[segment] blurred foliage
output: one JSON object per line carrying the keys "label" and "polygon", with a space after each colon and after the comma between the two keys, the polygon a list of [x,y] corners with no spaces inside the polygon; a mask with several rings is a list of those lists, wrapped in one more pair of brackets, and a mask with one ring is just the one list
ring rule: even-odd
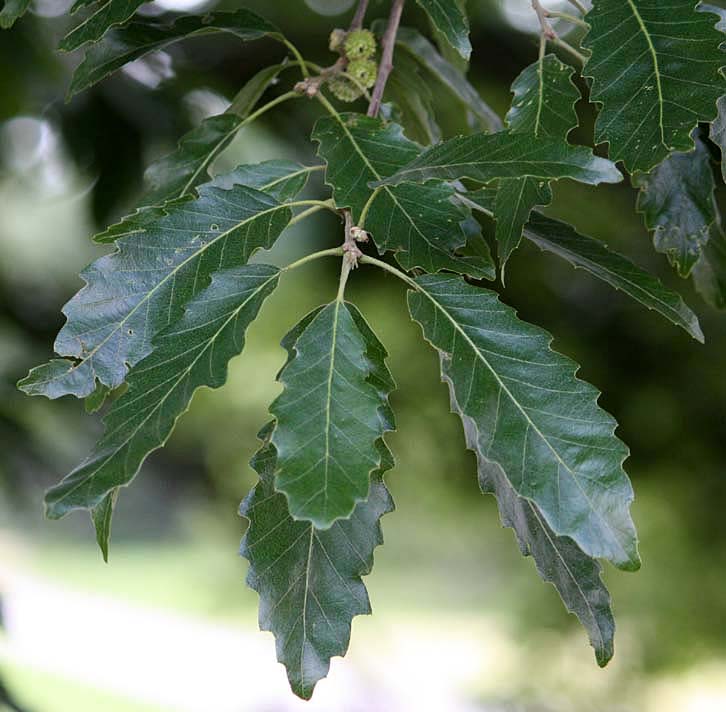
{"label": "blurred foliage", "polygon": [[[29,367],[46,359],[62,319],[60,307],[78,287],[77,271],[99,250],[87,240],[94,230],[132,208],[145,165],[172,147],[180,135],[207,114],[216,112],[247,78],[282,55],[278,45],[264,40],[247,46],[225,37],[199,38],[169,51],[167,59],[146,64],[145,84],[124,71],[65,104],[64,94],[75,57],[53,53],[65,20],[29,14],[0,43],[0,83],[0,417],[0,518],[49,540],[56,533],[91,540],[89,525],[79,516],[60,524],[40,521],[41,491],[85,455],[101,427],[75,401],[50,402],[21,396],[13,386]],[[708,309],[653,251],[647,233],[635,211],[635,191],[624,184],[591,189],[577,185],[559,185],[551,212],[626,254],[680,291],[698,312],[708,341],[705,346],[618,294],[527,244],[511,258],[504,298],[524,318],[556,334],[555,346],[583,365],[580,375],[603,390],[601,402],[622,424],[619,433],[634,453],[626,465],[638,494],[633,512],[640,531],[644,568],[638,575],[613,577],[609,582],[623,627],[638,632],[641,668],[652,672],[726,654],[726,532],[722,522],[726,496],[726,317]],[[555,600],[553,589],[538,582],[528,561],[522,561],[509,531],[500,530],[494,503],[478,493],[473,456],[464,451],[459,422],[448,411],[447,391],[438,381],[436,359],[408,319],[401,288],[390,279],[362,268],[351,280],[350,291],[389,350],[398,390],[392,397],[400,428],[389,440],[399,464],[388,478],[399,511],[383,519],[387,543],[377,556],[374,588],[404,607],[496,608],[526,642],[534,631],[569,630],[574,625]],[[133,489],[122,492],[114,537],[124,543],[191,536],[195,502],[233,537],[242,529],[235,507],[255,479],[246,462],[256,447],[255,435],[278,388],[273,379],[285,357],[278,340],[302,315],[334,294],[336,266],[314,266],[287,278],[250,331],[247,350],[233,365],[224,391],[200,393],[166,449],[146,465]],[[495,2],[474,2],[472,81],[500,114],[507,110],[510,81],[536,57],[537,42],[504,21]],[[240,134],[222,164],[282,157],[312,162],[315,148],[306,141],[317,107],[300,101],[268,115],[263,124]],[[290,23],[290,3],[255,0],[244,3],[285,27],[304,54],[323,65],[331,61],[326,42],[331,26],[344,25],[347,17],[322,18],[300,2]],[[300,253],[300,242],[335,245],[339,228],[334,218],[318,216],[280,241],[272,258],[283,260]],[[450,101],[442,121],[447,136],[464,128],[464,113]],[[232,602],[255,599],[242,592],[240,579],[213,584]],[[590,141],[593,109],[581,101],[578,141]],[[18,150],[20,139],[39,142],[45,130],[45,153]],[[383,3],[371,3],[373,16],[384,13]]]}

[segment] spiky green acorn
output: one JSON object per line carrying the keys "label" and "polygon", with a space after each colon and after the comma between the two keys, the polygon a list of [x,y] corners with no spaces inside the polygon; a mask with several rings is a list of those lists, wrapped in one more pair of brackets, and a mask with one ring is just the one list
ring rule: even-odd
{"label": "spiky green acorn", "polygon": [[349,60],[368,59],[374,55],[376,51],[376,41],[373,33],[365,29],[351,31],[346,37],[344,47],[345,53]]}
{"label": "spiky green acorn", "polygon": [[333,95],[342,101],[347,102],[352,102],[359,98],[362,94],[361,90],[343,75],[338,75],[328,80],[328,85]]}
{"label": "spiky green acorn", "polygon": [[338,27],[331,32],[329,39],[329,49],[334,52],[342,52],[344,43],[348,33]]}
{"label": "spiky green acorn", "polygon": [[360,84],[366,88],[372,88],[376,81],[378,68],[376,62],[370,59],[359,59],[349,62],[346,72],[354,78]]}

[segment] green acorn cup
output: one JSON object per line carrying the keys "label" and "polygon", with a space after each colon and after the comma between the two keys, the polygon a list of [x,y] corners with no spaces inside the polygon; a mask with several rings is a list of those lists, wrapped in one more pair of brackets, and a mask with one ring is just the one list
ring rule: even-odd
{"label": "green acorn cup", "polygon": [[376,53],[376,41],[373,33],[365,29],[359,29],[349,33],[345,39],[344,48],[347,58],[352,61],[360,59],[369,59]]}
{"label": "green acorn cup", "polygon": [[377,76],[378,70],[377,63],[370,59],[359,59],[349,62],[346,71],[353,78],[361,85],[368,89],[374,86]]}
{"label": "green acorn cup", "polygon": [[328,86],[335,97],[344,102],[353,102],[362,95],[362,91],[353,83],[343,75],[338,75],[328,80]]}

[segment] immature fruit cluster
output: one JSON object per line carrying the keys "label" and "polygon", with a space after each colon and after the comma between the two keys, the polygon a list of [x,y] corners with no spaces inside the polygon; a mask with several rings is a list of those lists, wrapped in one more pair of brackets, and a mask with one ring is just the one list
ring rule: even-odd
{"label": "immature fruit cluster", "polygon": [[346,57],[351,61],[359,59],[369,59],[376,53],[376,41],[373,33],[365,29],[351,31],[345,38],[344,47]]}
{"label": "immature fruit cluster", "polygon": [[351,102],[359,98],[362,94],[364,89],[369,89],[374,86],[377,76],[377,64],[374,58],[376,50],[376,39],[371,31],[363,29],[359,29],[346,34],[339,30],[334,30],[330,37],[330,50],[339,51],[348,61],[345,71],[336,75],[329,80],[328,85],[335,96],[342,101]]}

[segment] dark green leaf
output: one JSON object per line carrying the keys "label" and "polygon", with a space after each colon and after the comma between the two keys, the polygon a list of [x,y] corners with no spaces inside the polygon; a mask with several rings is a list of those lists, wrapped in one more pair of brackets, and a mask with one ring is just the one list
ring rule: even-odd
{"label": "dark green leaf", "polygon": [[[270,440],[271,424],[260,434],[265,443],[250,463],[260,476],[260,481],[243,502],[239,512],[249,520],[249,527],[242,543],[241,554],[251,562],[246,583],[260,595],[259,628],[275,634],[277,658],[286,668],[292,690],[302,699],[310,699],[317,682],[328,674],[331,657],[345,655],[349,644],[353,616],[371,613],[369,598],[361,577],[370,573],[373,565],[373,550],[383,542],[379,518],[393,510],[393,503],[382,479],[382,470],[373,475],[368,500],[358,503],[350,519],[337,521],[331,528],[320,532],[308,522],[293,519],[288,512],[285,496],[275,491],[274,476],[277,465],[277,453]],[[379,448],[386,449],[380,440]]]}
{"label": "dark green leaf", "polygon": [[[456,399],[455,388],[450,384],[452,411],[460,416],[463,422],[467,447],[477,455],[479,484],[482,492],[492,494],[496,497],[503,524],[514,530],[522,554],[533,558],[540,576],[555,587],[569,611],[577,616],[588,633],[599,665],[604,666],[613,657],[614,622],[610,605],[610,596],[601,578],[601,568],[598,562],[586,555],[570,538],[557,536],[546,523],[541,513],[531,501],[517,495],[501,467],[485,459],[478,445],[478,432],[476,423],[462,412]],[[441,371],[447,368],[444,360]]]}
{"label": "dark green leaf", "polygon": [[265,193],[238,184],[224,190],[213,182],[199,188],[197,200],[187,197],[166,203],[163,207],[144,208],[111,227],[99,237],[100,241],[115,241],[116,251],[97,260],[81,273],[86,284],[63,309],[67,320],[55,343],[55,352],[71,360],[56,360],[32,370],[19,385],[26,393],[56,398],[68,394],[83,398],[95,390],[97,381],[114,388],[125,380],[127,370],[149,354],[153,337],[181,316],[185,304],[208,285],[213,271],[243,265],[257,249],[270,248],[292,217],[291,209]]}
{"label": "dark green leaf", "polygon": [[211,162],[235,134],[242,121],[240,117],[232,113],[225,113],[220,115],[209,117],[182,137],[176,150],[158,160],[147,169],[144,175],[147,190],[143,202],[147,205],[161,205],[168,200],[184,196],[192,191],[196,186],[209,180],[208,168]]}
{"label": "dark green leaf", "polygon": [[[421,186],[404,185],[393,188],[386,185],[377,192],[368,206],[365,227],[371,234],[380,251],[393,250],[399,263],[406,269],[418,267],[431,272],[447,269],[480,278],[494,278],[493,264],[485,259],[456,254],[466,241],[461,224],[471,213],[453,202],[454,190],[448,183],[437,182]],[[320,144],[319,153],[327,164],[326,180],[333,188],[333,197],[338,208],[351,208],[354,221],[360,220],[371,197],[370,182],[377,181],[411,161],[422,148],[404,136],[400,126],[355,114],[344,114],[337,117],[324,117],[316,123],[312,136]]]}
{"label": "dark green leaf", "polygon": [[[72,51],[90,42],[95,42],[101,39],[110,28],[123,23],[132,17],[145,0],[102,0],[100,3],[86,19],[67,34],[60,42],[59,49],[66,51]],[[77,10],[81,6],[77,5],[73,8]],[[83,6],[93,4],[84,2]]]}
{"label": "dark green leaf", "polygon": [[649,0],[594,0],[593,7],[585,19],[592,26],[584,44],[592,53],[583,72],[592,79],[591,100],[602,105],[596,124],[596,142],[609,142],[610,157],[616,161],[622,160],[629,171],[648,171],[674,151],[689,151],[693,149],[692,131],[699,121],[711,122],[716,114],[716,102],[726,89],[720,69],[725,62],[719,48],[723,38],[714,27],[714,17],[696,12],[696,0],[672,0],[668,3]]}
{"label": "dark green leaf", "polygon": [[474,115],[480,128],[491,130],[498,130],[502,125],[501,119],[481,98],[478,92],[468,81],[461,71],[441,56],[433,45],[415,29],[404,27],[400,27],[397,37],[397,45],[408,52],[417,60],[424,71],[440,83],[442,87],[455,96]]}
{"label": "dark green leaf", "polygon": [[550,528],[559,536],[569,536],[589,557],[610,559],[617,567],[633,571],[639,567],[635,530],[628,510],[634,494],[622,465],[629,451],[614,434],[616,421],[597,406],[598,391],[575,376],[576,364],[550,349],[551,337],[546,332],[519,320],[512,309],[502,304],[494,292],[471,286],[458,277],[443,275],[424,275],[415,279],[416,290],[409,293],[409,307],[413,318],[422,326],[426,339],[441,353],[443,377],[448,381],[462,413],[477,427],[476,450],[488,461],[499,465],[516,494],[535,503]]}
{"label": "dark green leaf", "polygon": [[[159,205],[167,200],[183,196],[200,184],[209,180],[208,170],[214,160],[229,143],[266,89],[279,73],[281,66],[277,65],[260,70],[245,86],[226,113],[208,118],[181,138],[175,151],[152,164],[146,171],[144,175],[147,191],[144,202],[148,205]],[[251,187],[260,187],[254,184],[247,184]]]}
{"label": "dark green leaf", "polygon": [[397,185],[404,182],[421,183],[434,179],[445,180],[457,180],[465,178],[484,183],[497,179],[530,177],[542,180],[568,178],[594,185],[601,183],[616,183],[622,180],[622,175],[611,161],[595,156],[590,149],[579,146],[572,146],[561,139],[545,138],[536,139],[529,135],[500,132],[495,134],[478,134],[450,139],[430,148],[388,178],[378,181],[373,185]]}
{"label": "dark green leaf", "polygon": [[229,173],[215,177],[214,184],[225,189],[230,189],[235,185],[242,185],[262,191],[270,195],[282,203],[293,200],[303,189],[312,170],[317,170],[316,167],[307,167],[295,162],[277,159],[255,164],[247,164],[239,166]]}
{"label": "dark green leaf", "polygon": [[96,4],[99,0],[76,0],[73,4],[70,9],[70,14],[75,14],[81,9],[90,5]]}
{"label": "dark green leaf", "polygon": [[504,121],[511,133],[519,133],[543,137],[566,139],[570,131],[578,126],[578,118],[575,106],[581,97],[579,90],[573,81],[574,70],[560,61],[556,56],[550,54],[525,69],[512,84],[513,103]]}
{"label": "dark green leaf", "polygon": [[418,65],[409,54],[399,53],[396,58],[394,69],[386,85],[385,100],[393,102],[400,112],[400,122],[404,127],[406,135],[413,140],[424,145],[428,145],[438,142],[441,137],[441,131],[435,120],[433,104],[433,96],[429,85],[421,76]]}
{"label": "dark green leaf", "polygon": [[719,147],[721,154],[721,173],[724,181],[726,181],[726,96],[722,96],[717,103],[717,115],[710,127],[709,138]]}
{"label": "dark green leaf", "polygon": [[520,244],[525,223],[527,222],[534,207],[547,205],[552,201],[553,195],[548,182],[530,178],[523,179],[504,179],[499,182],[494,210],[494,214],[496,221],[495,236],[498,247],[499,261],[501,266],[502,280],[504,280],[505,266],[510,256]]}
{"label": "dark green leaf", "polygon": [[5,0],[2,10],[0,10],[0,28],[6,29],[11,27],[18,19],[24,15],[30,5],[30,0]]}
{"label": "dark green leaf", "polygon": [[[726,181],[726,96],[722,96],[718,99],[717,106],[717,113],[716,117],[711,125],[709,137],[719,148],[721,152],[721,170],[724,181]],[[726,9],[705,3],[699,3],[697,9],[701,12],[714,14],[718,16],[719,20],[716,24],[716,29],[722,33],[726,33]]]}
{"label": "dark green leaf", "polygon": [[208,287],[188,302],[182,317],[154,339],[154,351],[129,373],[127,391],[113,405],[104,419],[106,431],[89,458],[46,494],[47,516],[58,519],[76,508],[98,509],[105,520],[108,494],[131,482],[148,454],[163,445],[171,433],[177,420],[187,410],[195,389],[204,386],[217,389],[226,382],[228,361],[243,350],[246,329],[256,316],[264,300],[277,285],[279,269],[267,265],[255,264],[215,272]]}
{"label": "dark green leaf", "polygon": [[381,467],[381,455],[377,443],[391,426],[387,396],[393,385],[389,375],[387,391],[376,380],[376,367],[370,356],[372,331],[359,328],[362,320],[352,305],[336,299],[308,320],[304,329],[295,329],[297,337],[290,348],[294,354],[278,376],[284,390],[269,408],[276,421],[272,442],[278,453],[276,489],[287,496],[289,513],[296,519],[306,519],[320,529],[327,529],[338,519],[349,517],[358,503],[368,498],[371,473]]}
{"label": "dark green leaf", "polygon": [[719,223],[712,225],[710,238],[703,249],[700,257],[693,270],[693,278],[696,288],[709,305],[719,309],[726,309],[726,239]]}
{"label": "dark green leaf", "polygon": [[91,515],[96,534],[97,543],[102,553],[104,561],[108,563],[109,549],[109,545],[113,513],[119,490],[115,489],[104,497],[100,504],[91,510]]}
{"label": "dark green leaf", "polygon": [[279,39],[281,35],[276,27],[249,10],[241,9],[234,12],[182,17],[171,24],[157,20],[134,21],[123,27],[109,32],[101,41],[89,48],[83,61],[75,71],[69,91],[70,96],[89,87],[130,62],[185,38],[218,32],[230,33],[246,41],[258,39],[267,35]]}
{"label": "dark green leaf", "polygon": [[94,413],[98,411],[102,408],[111,392],[111,389],[103,384],[99,383],[91,394],[85,398],[84,406],[87,413]]}
{"label": "dark green leaf", "polygon": [[654,244],[657,251],[666,254],[671,265],[678,270],[680,276],[687,277],[698,260],[703,248],[709,237],[711,227],[717,219],[717,211],[714,199],[715,184],[709,151],[701,139],[696,137],[696,148],[686,153],[673,153],[648,174],[637,174],[633,176],[633,184],[640,189],[637,208],[644,216],[646,225],[653,233]]}
{"label": "dark green leaf", "polygon": [[659,280],[618,253],[612,251],[602,242],[579,233],[570,226],[534,211],[525,230],[525,236],[544,250],[554,253],[570,262],[573,266],[582,268],[633,298],[648,308],[656,311],[673,323],[682,328],[698,341],[703,342],[704,338],[698,319],[679,294],[665,287]]}
{"label": "dark green leaf", "polygon": [[[628,258],[609,249],[603,242],[577,232],[571,225],[533,211],[524,231],[524,235],[541,249],[562,257],[576,268],[581,268],[661,315],[686,331],[697,340],[703,342],[704,338],[698,319],[678,293],[667,288],[655,277],[631,262]],[[463,199],[479,208],[488,215],[493,216],[495,196],[493,189],[485,189],[464,194]]]}
{"label": "dark green leaf", "polygon": [[[272,631],[277,640],[277,659],[286,666],[292,688],[300,697],[309,698],[317,681],[327,674],[331,656],[345,655],[350,637],[350,622],[355,615],[370,613],[367,593],[359,578],[371,571],[373,550],[382,541],[379,520],[382,515],[393,510],[393,503],[383,481],[383,474],[395,465],[392,455],[381,437],[376,444],[380,459],[380,468],[371,475],[371,487],[367,501],[358,503],[350,519],[338,521],[325,531],[315,529],[310,523],[293,519],[289,513],[285,496],[274,489],[274,476],[278,466],[276,449],[270,442],[274,421],[259,434],[265,443],[251,463],[260,476],[260,482],[242,504],[241,514],[249,519],[250,525],[241,547],[241,554],[250,561],[248,584],[260,594],[260,628]],[[366,355],[371,367],[369,383],[376,388],[385,405],[382,412],[388,430],[395,429],[395,419],[386,398],[395,385],[385,363],[387,353],[356,308],[350,313],[366,343]],[[288,352],[288,364],[295,358],[294,344],[321,311],[322,307],[307,315],[282,341]],[[265,547],[257,546],[264,539]]]}
{"label": "dark green leaf", "polygon": [[[579,124],[575,106],[581,95],[571,78],[575,72],[552,54],[542,57],[523,71],[512,85],[513,104],[505,119],[509,132],[527,134],[536,138],[547,137],[565,140],[569,132]],[[499,256],[503,279],[506,262],[521,241],[523,227],[534,207],[548,205],[553,196],[548,182],[530,178],[511,178],[500,180],[494,210],[496,222],[495,236],[499,247]]]}
{"label": "dark green leaf", "polygon": [[472,50],[469,38],[469,23],[463,5],[453,0],[417,0],[418,4],[423,8],[428,15],[433,25],[453,48],[464,58],[468,60]]}

